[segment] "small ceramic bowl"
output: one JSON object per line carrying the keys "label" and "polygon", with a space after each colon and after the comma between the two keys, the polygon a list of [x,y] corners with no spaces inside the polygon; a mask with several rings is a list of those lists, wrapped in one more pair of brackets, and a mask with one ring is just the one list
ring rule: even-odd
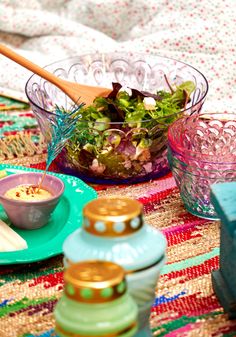
{"label": "small ceramic bowl", "polygon": [[52,175],[46,174],[43,182],[42,187],[51,193],[52,197],[43,200],[31,201],[17,200],[11,199],[5,196],[5,193],[9,190],[20,185],[38,185],[42,177],[42,173],[34,172],[25,173],[13,174],[1,179],[0,184],[0,201],[8,217],[13,225],[19,228],[26,229],[36,229],[41,227],[47,224],[49,220],[51,214],[54,210],[58,203],[64,191],[64,183],[58,178]]}

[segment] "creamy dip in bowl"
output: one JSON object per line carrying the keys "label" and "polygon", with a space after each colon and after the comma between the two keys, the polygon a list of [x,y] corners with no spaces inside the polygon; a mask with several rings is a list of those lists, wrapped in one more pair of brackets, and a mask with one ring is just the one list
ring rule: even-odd
{"label": "creamy dip in bowl", "polygon": [[52,197],[52,192],[51,194],[48,190],[41,188],[39,190],[38,186],[30,185],[20,185],[9,190],[5,193],[5,197],[16,200],[29,201],[38,201],[48,199]]}
{"label": "creamy dip in bowl", "polygon": [[38,186],[43,174],[39,172],[27,172],[25,173],[13,174],[1,179],[0,188],[0,201],[8,217],[14,226],[24,229],[34,229],[39,228],[47,224],[50,218],[50,216],[56,207],[64,191],[64,184],[62,180],[55,176],[50,174],[46,174],[40,190],[38,190]]}

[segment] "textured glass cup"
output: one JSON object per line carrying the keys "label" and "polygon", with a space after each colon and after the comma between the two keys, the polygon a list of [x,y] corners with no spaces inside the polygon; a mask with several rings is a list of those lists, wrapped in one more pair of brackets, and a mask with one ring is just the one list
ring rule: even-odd
{"label": "textured glass cup", "polygon": [[186,208],[192,214],[205,218],[214,219],[218,218],[213,206],[210,201],[210,185],[223,182],[230,182],[236,180],[236,114],[216,114],[201,114],[188,117],[183,117],[171,125],[168,131],[168,140],[169,144],[168,151],[168,159],[173,175],[180,190],[180,194]]}
{"label": "textured glass cup", "polygon": [[[208,91],[208,83],[204,76],[196,69],[184,63],[169,58],[131,53],[109,53],[105,54],[91,54],[79,56],[56,62],[45,68],[62,78],[84,84],[112,88],[112,82],[119,82],[122,86],[152,92],[163,89],[169,90],[165,75],[170,83],[180,84],[186,81],[194,81],[196,88],[185,110],[154,120],[143,121],[139,123],[134,121],[128,124],[120,123],[98,123],[92,124],[81,120],[70,141],[66,143],[64,150],[58,158],[57,162],[62,171],[75,175],[87,181],[98,183],[123,183],[149,180],[164,175],[169,169],[166,155],[167,149],[167,128],[175,120],[185,114],[189,115],[200,111]],[[26,83],[26,93],[33,111],[38,119],[39,125],[49,143],[52,126],[56,122],[57,116],[53,111],[55,106],[63,107],[70,112],[75,106],[68,97],[52,84],[34,74]]]}

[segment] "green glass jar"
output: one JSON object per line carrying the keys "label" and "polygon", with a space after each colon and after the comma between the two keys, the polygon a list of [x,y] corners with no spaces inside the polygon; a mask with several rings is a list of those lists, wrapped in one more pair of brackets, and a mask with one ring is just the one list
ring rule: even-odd
{"label": "green glass jar", "polygon": [[63,294],[56,306],[54,313],[56,324],[56,333],[61,337],[131,337],[137,332],[137,318],[138,310],[134,301],[127,292],[127,285],[123,268],[116,264],[108,261],[93,260],[73,264],[65,271],[64,275],[65,285]]}

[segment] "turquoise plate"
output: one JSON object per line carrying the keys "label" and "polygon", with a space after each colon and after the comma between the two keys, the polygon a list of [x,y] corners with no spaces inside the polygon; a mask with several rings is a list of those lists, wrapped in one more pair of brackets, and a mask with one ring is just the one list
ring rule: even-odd
{"label": "turquoise plate", "polygon": [[[66,237],[81,226],[82,222],[82,210],[85,204],[89,201],[97,198],[97,194],[95,190],[90,187],[78,178],[71,176],[49,172],[49,173],[58,177],[65,183],[65,191],[48,224],[40,229],[30,230],[22,230],[15,227],[12,227],[15,231],[27,241],[28,249],[11,252],[0,252],[0,265],[30,263],[43,260],[62,253],[62,245]],[[44,171],[24,167],[0,164],[0,170],[5,170],[8,175],[25,171],[38,172],[42,172]],[[0,219],[9,224],[8,218],[1,205],[0,206]]]}

